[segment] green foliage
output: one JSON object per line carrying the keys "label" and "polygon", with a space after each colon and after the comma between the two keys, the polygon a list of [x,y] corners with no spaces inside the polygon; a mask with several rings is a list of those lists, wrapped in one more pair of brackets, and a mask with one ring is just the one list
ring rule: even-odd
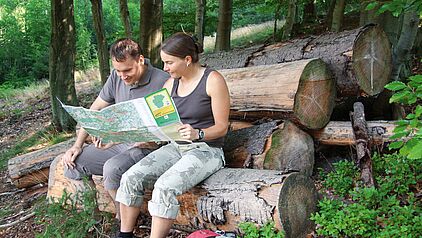
{"label": "green foliage", "polygon": [[328,174],[324,180],[323,185],[328,188],[333,189],[334,193],[338,195],[345,196],[353,189],[355,181],[358,176],[358,173],[354,164],[350,161],[345,160],[334,164],[334,171]]}
{"label": "green foliage", "polygon": [[422,75],[414,75],[409,78],[407,84],[399,81],[391,82],[384,87],[395,92],[390,99],[390,103],[399,103],[408,107],[409,107],[411,112],[403,119],[398,121],[394,130],[394,135],[390,138],[398,140],[390,144],[390,149],[400,149],[399,151],[403,156],[407,156],[409,159],[414,160],[422,157],[422,107],[420,103],[422,99]]}
{"label": "green foliage", "polygon": [[356,182],[358,178],[352,173],[350,173],[350,166],[341,165],[335,164],[335,171],[328,173],[327,180],[331,183],[354,180],[357,185],[354,189],[349,190],[343,195],[351,199],[331,198],[324,198],[318,203],[319,211],[311,215],[311,219],[317,223],[317,230],[318,235],[333,237],[417,237],[422,231],[422,210],[421,201],[415,198],[415,195],[418,191],[418,181],[422,181],[422,157],[409,163],[407,158],[399,154],[392,154],[383,156],[375,155],[373,158],[373,173],[378,187],[362,187]]}
{"label": "green foliage", "polygon": [[277,231],[274,227],[274,222],[269,222],[267,223],[263,226],[259,226],[254,223],[250,222],[246,222],[239,224],[239,228],[240,228],[242,232],[242,236],[245,238],[284,238],[285,236],[283,232],[281,231]]}
{"label": "green foliage", "polygon": [[47,203],[41,203],[36,208],[36,222],[40,224],[44,225],[44,231],[40,234],[36,234],[37,238],[61,237],[72,238],[80,237],[97,236],[101,233],[99,228],[101,215],[110,221],[111,217],[105,214],[100,214],[97,210],[96,193],[95,189],[87,189],[86,191],[77,193],[77,194],[71,196],[65,191],[60,200],[51,200]]}
{"label": "green foliage", "polygon": [[414,0],[392,0],[388,1],[374,1],[368,4],[366,8],[366,10],[371,10],[377,8],[379,5],[378,14],[382,13],[386,11],[390,11],[393,15],[393,16],[397,17],[404,12],[411,10],[415,10],[417,12],[421,15],[422,15],[422,1]]}

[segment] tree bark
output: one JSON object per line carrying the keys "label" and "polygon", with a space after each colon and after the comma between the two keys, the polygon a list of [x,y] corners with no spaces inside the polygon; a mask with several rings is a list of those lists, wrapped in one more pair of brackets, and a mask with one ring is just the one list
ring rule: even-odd
{"label": "tree bark", "polygon": [[132,38],[132,30],[130,17],[127,0],[120,0],[119,3],[120,16],[125,30],[125,34],[127,38]]}
{"label": "tree bark", "polygon": [[99,62],[99,66],[101,79],[102,84],[104,85],[110,73],[109,56],[105,34],[104,25],[104,20],[102,10],[102,0],[91,0],[91,6],[93,18],[93,22],[96,34],[97,42],[97,54]]}
{"label": "tree bark", "polygon": [[343,97],[369,95],[376,95],[383,91],[385,86],[389,81],[389,77],[391,69],[391,51],[387,36],[380,27],[373,25],[369,25],[364,27],[339,33],[330,33],[318,36],[292,40],[281,43],[269,45],[265,47],[253,47],[242,50],[207,55],[200,61],[214,68],[219,69],[235,68],[282,63],[312,58],[320,58],[327,64],[335,77],[338,97]]}
{"label": "tree bark", "polygon": [[264,65],[253,67],[220,70],[220,72],[225,78],[229,88],[231,100],[231,112],[230,116],[232,119],[253,120],[260,119],[264,116],[268,116],[274,119],[289,119],[306,128],[313,129],[323,128],[328,122],[334,106],[335,88],[331,74],[326,65],[319,59],[309,59],[288,63],[273,65]]}
{"label": "tree bark", "polygon": [[325,20],[325,25],[327,29],[330,29],[332,24],[333,18],[333,14],[336,3],[337,0],[330,0],[330,2],[328,8],[327,14]]}
{"label": "tree bark", "polygon": [[331,27],[330,26],[331,31],[335,32],[339,32],[341,30],[343,23],[344,14],[345,4],[345,0],[336,0],[335,6],[333,10],[333,14],[332,18]]}
{"label": "tree bark", "polygon": [[203,46],[204,38],[205,22],[206,10],[206,0],[195,0],[196,6],[195,25],[195,34],[198,39],[199,43]]}
{"label": "tree bark", "polygon": [[314,23],[316,20],[316,11],[315,7],[314,0],[307,0],[305,3],[303,15],[303,22],[306,23]]}
{"label": "tree bark", "polygon": [[[271,170],[237,169],[226,168],[217,172],[200,184],[178,197],[180,204],[180,210],[175,221],[175,226],[186,230],[205,229],[234,231],[241,222],[252,221],[262,225],[273,220],[277,229],[283,229],[288,237],[303,237],[314,229],[314,224],[309,220],[310,214],[316,211],[317,194],[315,186],[310,178],[299,173],[283,173],[279,171]],[[69,180],[63,176],[63,164],[61,160],[55,158],[50,169],[48,192],[47,197],[51,199],[60,199],[65,189],[69,193],[74,194],[87,188],[81,181]],[[94,175],[93,179],[96,184],[98,201],[100,210],[115,213],[114,203],[104,189],[102,177]],[[141,213],[148,214],[147,207],[147,202],[151,197],[151,191],[146,191],[144,202],[141,208]]]}
{"label": "tree bark", "polygon": [[[419,18],[419,14],[414,7],[404,12],[402,29],[397,44],[394,48],[393,53],[393,63],[391,75],[391,80],[394,81],[399,80],[400,72],[402,67],[405,62],[409,60],[410,53],[413,47],[413,44],[415,41],[418,29],[420,19]],[[406,1],[409,3],[414,1]]]}
{"label": "tree bark", "polygon": [[366,122],[365,117],[363,105],[358,102],[354,104],[354,110],[352,114],[351,112],[352,123],[356,144],[356,148],[357,154],[356,163],[359,167],[361,171],[361,179],[363,183],[364,183],[366,187],[375,187],[375,182],[373,178],[372,169],[371,150],[370,152],[371,145]]}
{"label": "tree bark", "polygon": [[141,46],[144,52],[144,55],[150,59],[152,64],[157,67],[161,69],[162,64],[160,56],[160,47],[162,42],[163,34],[162,24],[163,16],[163,0],[140,0],[141,12],[141,20],[140,27],[141,37],[140,35]]}
{"label": "tree bark", "polygon": [[289,0],[288,8],[287,13],[286,21],[283,28],[282,40],[285,40],[290,38],[292,33],[293,26],[295,22],[296,12],[296,1],[298,0]]}
{"label": "tree bark", "polygon": [[58,131],[71,131],[75,129],[76,123],[70,115],[62,108],[58,99],[62,102],[68,105],[77,105],[78,102],[76,94],[74,78],[76,46],[76,39],[74,15],[74,9],[73,0],[62,1],[60,0],[51,0],[51,36],[49,62],[50,97],[52,106],[52,123]]}
{"label": "tree bark", "polygon": [[232,15],[232,0],[219,0],[219,6],[218,23],[216,36],[215,49],[216,52],[225,51],[229,51],[231,47],[230,44],[231,37]]}

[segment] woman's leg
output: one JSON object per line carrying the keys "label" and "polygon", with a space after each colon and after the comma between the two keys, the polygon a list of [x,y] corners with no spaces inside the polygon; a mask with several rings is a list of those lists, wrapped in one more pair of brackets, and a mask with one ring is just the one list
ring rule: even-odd
{"label": "woman's leg", "polygon": [[175,145],[169,144],[151,153],[134,165],[122,175],[119,187],[116,194],[116,201],[120,203],[121,227],[121,231],[126,232],[132,232],[138,216],[143,201],[144,189],[152,189],[154,184],[158,177],[162,175],[169,168],[176,163],[180,156]]}
{"label": "woman's leg", "polygon": [[179,149],[183,157],[164,173],[160,177],[155,184],[151,200],[148,204],[149,213],[153,216],[152,224],[151,237],[156,238],[161,238],[166,237],[171,227],[172,222],[176,217],[179,210],[179,205],[176,196],[181,194],[193,187],[223,167],[224,161],[222,149],[210,147],[204,143],[197,143],[188,145],[179,145]]}

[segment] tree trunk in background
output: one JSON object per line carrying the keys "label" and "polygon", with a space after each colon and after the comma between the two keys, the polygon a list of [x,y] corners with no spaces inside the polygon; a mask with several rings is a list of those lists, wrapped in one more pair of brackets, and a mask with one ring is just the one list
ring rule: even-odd
{"label": "tree trunk in background", "polygon": [[332,22],[333,18],[333,12],[336,4],[336,0],[331,0],[329,5],[326,17],[325,22],[326,29],[330,29],[331,27]]}
{"label": "tree trunk in background", "polygon": [[282,40],[284,40],[290,38],[295,20],[296,10],[296,1],[298,0],[289,0],[288,9],[288,11],[285,24],[283,29]]}
{"label": "tree trunk in background", "polygon": [[418,11],[417,13],[415,8],[411,8],[404,12],[403,21],[400,36],[396,45],[393,50],[393,65],[391,75],[391,79],[392,81],[396,80],[400,80],[400,72],[402,67],[405,62],[409,60],[410,53],[413,47],[413,44],[415,41],[418,30],[419,22],[420,21]]}
{"label": "tree trunk in background", "polygon": [[345,4],[345,0],[336,0],[335,6],[333,10],[333,14],[332,18],[331,27],[330,26],[331,31],[335,32],[339,32],[341,30],[343,23],[344,14]]}
{"label": "tree trunk in background", "polygon": [[120,10],[120,16],[125,30],[125,34],[127,38],[132,38],[132,31],[130,17],[127,0],[120,0],[119,8]]}
{"label": "tree trunk in background", "polygon": [[196,6],[195,26],[195,34],[198,39],[198,40],[203,47],[204,35],[205,24],[206,6],[206,0],[195,0]]}
{"label": "tree trunk in background", "polygon": [[280,17],[282,1],[280,0],[281,1],[277,1],[274,15],[274,20],[273,37],[273,42],[276,42],[277,40],[277,23]]}
{"label": "tree trunk in background", "polygon": [[151,60],[151,62],[155,67],[161,68],[162,64],[160,57],[160,47],[162,42],[163,34],[162,30],[163,10],[163,0],[141,0],[140,3],[141,12],[140,33],[140,38],[141,46],[144,52],[144,55]]}
{"label": "tree trunk in background", "polygon": [[74,130],[76,123],[73,119],[61,106],[59,100],[66,104],[77,105],[78,102],[76,94],[74,76],[76,48],[76,39],[74,15],[74,9],[73,0],[51,0],[51,36],[49,62],[49,72],[50,92],[52,108],[52,123],[56,129],[60,131],[64,130],[69,131]]}
{"label": "tree trunk in background", "polygon": [[315,7],[314,0],[307,0],[305,3],[303,15],[303,22],[306,23],[314,23],[316,20],[316,11]]}
{"label": "tree trunk in background", "polygon": [[99,67],[101,79],[102,84],[104,85],[110,73],[109,56],[105,34],[104,25],[104,20],[102,10],[102,0],[91,0],[92,13],[93,17],[93,22],[96,34],[97,42],[97,55],[99,63]]}
{"label": "tree trunk in background", "polygon": [[366,0],[360,3],[360,20],[359,25],[362,26],[372,23],[376,24],[380,21],[378,20],[379,16],[376,13],[381,5],[377,5],[374,9],[370,10],[366,10],[366,6],[373,1],[367,0]]}
{"label": "tree trunk in background", "polygon": [[232,23],[232,0],[219,0],[218,26],[217,29],[215,47],[215,52],[226,51],[230,50],[231,31]]}

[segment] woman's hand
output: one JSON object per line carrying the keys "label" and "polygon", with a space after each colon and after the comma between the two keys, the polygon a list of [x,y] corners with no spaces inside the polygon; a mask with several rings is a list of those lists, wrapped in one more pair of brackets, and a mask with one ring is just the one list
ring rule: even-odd
{"label": "woman's hand", "polygon": [[190,140],[191,141],[195,140],[199,138],[198,131],[195,129],[189,124],[183,124],[178,128],[178,132],[179,132],[182,139]]}

